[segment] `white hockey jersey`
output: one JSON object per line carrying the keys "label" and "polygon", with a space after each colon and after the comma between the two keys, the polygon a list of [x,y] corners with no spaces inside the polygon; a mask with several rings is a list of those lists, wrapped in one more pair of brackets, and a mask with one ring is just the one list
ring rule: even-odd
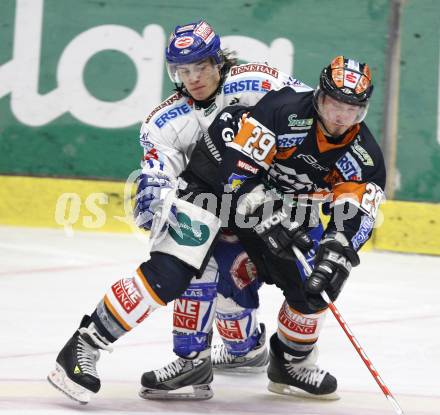
{"label": "white hockey jersey", "polygon": [[254,106],[268,91],[281,89],[286,86],[291,86],[298,90],[312,90],[308,86],[284,73],[265,64],[259,63],[249,63],[231,67],[214,102],[207,108],[199,108],[191,98],[175,93],[165,100],[148,115],[141,127],[140,136],[140,142],[146,156],[152,162],[144,164],[143,171],[159,170],[170,178],[175,179],[185,168],[195,145],[220,111],[227,106],[238,104],[248,106]]}

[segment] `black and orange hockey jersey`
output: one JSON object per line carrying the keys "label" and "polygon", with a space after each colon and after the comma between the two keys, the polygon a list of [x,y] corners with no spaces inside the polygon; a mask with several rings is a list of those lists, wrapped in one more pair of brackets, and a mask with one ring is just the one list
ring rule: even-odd
{"label": "black and orange hockey jersey", "polygon": [[[313,104],[313,91],[298,92],[292,87],[286,87],[280,90],[268,93],[255,107],[248,108],[238,107],[228,107],[219,114],[200,144],[204,148],[204,152],[220,164],[220,179],[233,190],[251,188],[248,184],[261,182],[261,176],[268,176],[271,182],[284,193],[325,198],[331,217],[327,230],[341,230],[357,251],[370,237],[380,202],[383,196],[386,179],[385,166],[381,150],[365,123],[356,124],[336,142],[331,142],[323,133],[318,123],[318,115]],[[341,224],[335,214],[336,207],[347,209],[356,209],[354,213]],[[204,175],[212,175],[212,170]]]}

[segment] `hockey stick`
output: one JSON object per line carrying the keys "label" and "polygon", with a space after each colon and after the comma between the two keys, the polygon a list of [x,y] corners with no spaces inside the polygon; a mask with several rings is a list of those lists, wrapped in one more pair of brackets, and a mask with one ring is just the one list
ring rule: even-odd
{"label": "hockey stick", "polygon": [[[385,384],[377,371],[356,338],[336,307],[330,299],[325,291],[322,291],[321,295],[325,301],[352,344],[377,383],[384,394],[391,404],[398,415],[404,415],[403,411],[389,389]],[[312,272],[312,268],[301,251],[295,246],[291,246],[296,257],[301,263],[307,276],[310,276]]]}

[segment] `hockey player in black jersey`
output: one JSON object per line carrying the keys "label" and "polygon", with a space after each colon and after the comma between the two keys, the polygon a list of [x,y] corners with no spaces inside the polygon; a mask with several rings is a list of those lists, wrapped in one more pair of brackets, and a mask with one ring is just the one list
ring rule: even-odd
{"label": "hockey player in black jersey", "polygon": [[[340,56],[322,71],[318,90],[296,89],[294,85],[270,92],[253,108],[229,107],[217,116],[204,138],[199,141],[184,172],[176,195],[171,190],[153,220],[151,258],[142,263],[136,271],[114,284],[104,298],[106,314],[100,308],[82,321],[79,329],[58,355],[56,370],[49,375],[53,384],[62,384],[64,393],[85,404],[89,399],[89,392],[97,392],[100,386],[96,365],[100,349],[109,350],[111,344],[132,328],[126,321],[138,324],[147,318],[156,309],[179,297],[186,290],[194,276],[201,276],[209,266],[220,228],[227,225],[237,235],[257,268],[259,277],[282,288],[285,299],[278,316],[278,330],[270,339],[269,390],[279,393],[299,392],[309,397],[334,398],[337,387],[336,378],[316,365],[316,345],[327,307],[319,295],[324,289],[333,301],[337,298],[353,266],[360,264],[357,252],[370,236],[385,184],[385,170],[381,151],[363,121],[372,89],[369,66]],[[310,264],[314,266],[312,275],[306,279],[304,271],[291,252],[293,245],[303,250]],[[316,212],[317,201],[324,201],[330,220],[324,231]],[[173,224],[167,221],[169,210],[176,212]],[[120,301],[116,307],[105,299],[113,296]]]}
{"label": "hockey player in black jersey", "polygon": [[[278,315],[278,330],[270,339],[269,391],[286,394],[303,394],[330,399],[336,397],[337,382],[333,376],[315,365],[317,354],[316,342],[328,307],[319,294],[325,290],[333,302],[337,298],[352,268],[360,263],[357,252],[370,237],[385,185],[385,168],[381,150],[363,120],[367,112],[370,97],[373,89],[369,66],[339,55],[321,72],[318,89],[298,93],[293,86],[270,92],[253,108],[226,108],[211,125],[208,136],[197,145],[187,170],[181,176],[186,182],[186,192],[193,192],[191,197],[209,189],[224,199],[223,186],[232,194],[237,202],[236,214],[228,217],[228,225],[239,237],[250,257],[267,283],[275,284],[284,291],[285,300]],[[292,253],[292,244],[304,251],[310,264],[314,266],[312,275],[307,279],[303,269]],[[324,232],[315,208],[319,202],[324,202],[323,209],[331,217]],[[250,219],[258,217],[258,224],[249,229]],[[276,201],[277,195],[282,195],[284,202]]]}

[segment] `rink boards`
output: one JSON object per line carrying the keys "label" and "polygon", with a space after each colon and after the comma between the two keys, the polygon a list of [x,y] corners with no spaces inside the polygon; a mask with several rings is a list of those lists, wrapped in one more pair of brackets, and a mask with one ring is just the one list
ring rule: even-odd
{"label": "rink boards", "polygon": [[[0,180],[0,224],[19,226],[63,228],[67,229],[112,232],[138,232],[132,221],[130,198],[134,190],[123,182],[99,181],[70,179],[37,178],[18,176],[2,176]],[[381,225],[376,229],[373,240],[365,247],[400,252],[440,255],[440,204],[397,201],[387,201],[381,205],[381,211],[378,221]]]}

